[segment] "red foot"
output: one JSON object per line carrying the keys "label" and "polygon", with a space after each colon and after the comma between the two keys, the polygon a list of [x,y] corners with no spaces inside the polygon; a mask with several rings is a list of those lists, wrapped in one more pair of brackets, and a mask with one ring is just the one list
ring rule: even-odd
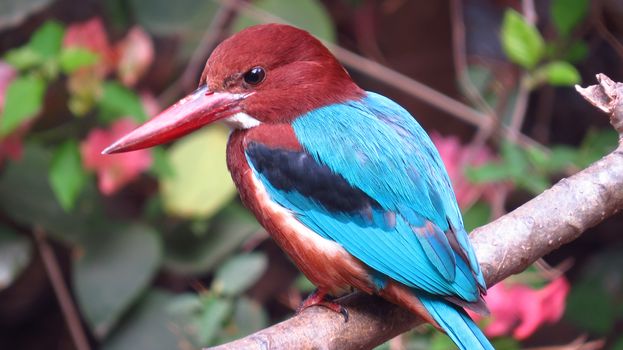
{"label": "red foot", "polygon": [[297,309],[297,313],[301,312],[308,307],[316,305],[323,306],[335,312],[343,315],[345,322],[348,322],[349,318],[349,314],[347,309],[341,305],[331,300],[326,299],[327,295],[327,291],[321,291],[320,289],[316,289],[313,293],[309,295]]}

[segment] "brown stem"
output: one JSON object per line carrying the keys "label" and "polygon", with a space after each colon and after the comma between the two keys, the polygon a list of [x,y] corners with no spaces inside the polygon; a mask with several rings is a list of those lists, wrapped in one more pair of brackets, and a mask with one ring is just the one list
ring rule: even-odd
{"label": "brown stem", "polygon": [[35,227],[34,234],[38,249],[44,263],[45,268],[60,306],[66,323],[74,343],[77,350],[89,350],[90,346],[84,331],[78,312],[63,278],[61,270],[52,248],[47,241],[45,233],[40,227]]}
{"label": "brown stem", "polygon": [[[582,171],[559,182],[551,188],[512,212],[472,232],[471,238],[489,287],[514,273],[520,272],[541,257],[578,237],[585,231],[623,208],[623,151],[621,143],[616,150]],[[355,293],[338,300],[349,310],[350,320],[346,324],[340,315],[321,307],[312,307],[285,321],[236,341],[213,348],[213,350],[250,349],[369,349],[421,323],[416,316],[379,298],[359,293]],[[613,82],[603,75],[598,75],[601,84],[578,90],[584,97],[599,108],[610,113],[612,122],[619,134],[623,136],[623,84]]]}

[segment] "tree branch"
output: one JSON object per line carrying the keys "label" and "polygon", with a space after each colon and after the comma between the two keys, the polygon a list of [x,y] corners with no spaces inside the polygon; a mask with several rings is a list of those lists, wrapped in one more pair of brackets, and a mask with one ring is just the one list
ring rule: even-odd
{"label": "tree branch", "polygon": [[[580,236],[585,231],[623,208],[623,147],[620,142],[617,149],[586,169],[559,182],[551,188],[512,212],[472,232],[471,238],[489,286],[523,270],[539,258]],[[376,297],[356,293],[339,299],[349,309],[350,319],[346,324],[341,315],[322,307],[310,307],[292,318],[236,341],[213,348],[213,350],[252,349],[369,349],[423,322],[409,312]],[[623,136],[623,84],[614,82],[601,74],[596,77],[601,83],[584,89],[576,87],[579,93],[598,108],[610,114],[611,122],[619,134]]]}

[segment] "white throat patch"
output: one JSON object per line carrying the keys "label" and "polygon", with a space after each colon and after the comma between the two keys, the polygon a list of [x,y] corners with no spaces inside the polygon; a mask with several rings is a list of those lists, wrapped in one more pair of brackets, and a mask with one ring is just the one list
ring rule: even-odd
{"label": "white throat patch", "polygon": [[224,119],[223,120],[224,123],[231,128],[236,129],[249,129],[260,125],[261,123],[260,121],[243,112],[240,112]]}

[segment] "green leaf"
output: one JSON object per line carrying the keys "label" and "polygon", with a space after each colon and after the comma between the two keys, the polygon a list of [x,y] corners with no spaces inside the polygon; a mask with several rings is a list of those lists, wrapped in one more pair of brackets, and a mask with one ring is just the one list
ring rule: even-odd
{"label": "green leaf", "polygon": [[589,48],[585,41],[576,41],[569,46],[565,53],[564,59],[571,63],[577,63],[583,61],[588,56],[589,52]]}
{"label": "green leaf", "polygon": [[0,225],[0,291],[8,287],[20,276],[22,272],[28,265],[31,259],[32,253],[32,246],[30,240],[23,235],[20,235],[7,227]]}
{"label": "green leaf", "polygon": [[527,22],[520,14],[510,8],[505,13],[502,25],[501,34],[502,46],[505,53],[511,61],[527,69],[531,69],[535,67],[537,63],[541,60],[545,52],[545,42],[541,35],[535,26]]}
{"label": "green leaf", "polygon": [[[295,1],[287,0],[259,0],[254,2],[254,5],[260,9],[280,18],[293,25],[308,31],[315,36],[329,42],[334,42],[336,35],[332,20],[327,11],[319,0],[299,0]],[[233,26],[234,31],[239,31],[245,28],[253,25],[260,24],[260,22],[246,15],[240,15],[237,19]]]}
{"label": "green leaf", "polygon": [[211,345],[211,343],[222,329],[224,321],[231,314],[232,306],[232,300],[221,298],[214,295],[210,295],[204,299],[203,310],[199,316],[197,324],[198,328],[198,341],[200,346],[206,346]]}
{"label": "green leaf", "polygon": [[561,171],[573,165],[578,156],[578,151],[574,148],[566,146],[555,146],[551,148],[551,151],[548,164],[546,165],[546,169],[550,172],[556,172]]}
{"label": "green leaf", "polygon": [[614,343],[612,346],[611,350],[623,350],[623,337],[620,336]]}
{"label": "green leaf", "polygon": [[53,21],[47,21],[38,29],[34,32],[28,44],[29,47],[44,58],[55,58],[60,52],[60,51],[65,30],[63,26],[59,22]]}
{"label": "green leaf", "polygon": [[260,253],[249,253],[235,256],[226,261],[217,271],[214,279],[212,283],[212,288],[217,294],[224,295],[237,295],[243,292],[256,282],[261,276],[267,266],[267,259],[265,255]]}
{"label": "green leaf", "polygon": [[574,284],[567,299],[565,318],[574,324],[585,330],[601,335],[606,335],[612,330],[616,317],[616,308],[613,307],[614,303],[612,296],[607,293],[600,284],[589,280],[584,280]]}
{"label": "green leaf", "polygon": [[240,337],[248,335],[266,327],[269,323],[269,319],[267,314],[260,303],[244,296],[241,296],[237,301],[235,305],[233,321],[234,319],[234,324],[238,329],[238,337]]}
{"label": "green leaf", "polygon": [[494,163],[488,163],[483,165],[475,167],[469,166],[465,168],[465,174],[470,181],[476,183],[480,183],[497,182],[507,180],[513,175],[510,172],[508,167],[504,164]]}
{"label": "green leaf", "polygon": [[82,314],[86,319],[96,337],[100,339],[105,338],[117,323],[121,317],[143,292],[159,268],[161,260],[161,243],[157,234],[151,228],[140,226],[129,226],[114,225],[107,227],[94,227],[83,243],[84,253],[74,262],[72,271],[73,283]]}
{"label": "green leaf", "polygon": [[42,57],[29,46],[25,46],[17,48],[8,51],[4,57],[5,61],[15,68],[22,71],[42,64],[44,59],[43,57]]}
{"label": "green leaf", "polygon": [[505,165],[507,166],[510,173],[514,178],[519,178],[524,177],[529,166],[527,157],[521,147],[507,140],[504,140],[501,145],[501,155],[504,160]]}
{"label": "green leaf", "polygon": [[491,207],[486,203],[482,201],[477,202],[468,209],[463,216],[464,220],[464,226],[468,233],[469,232],[476,228],[484,225],[490,221],[491,217]]}
{"label": "green leaf", "polygon": [[170,0],[130,0],[129,3],[133,10],[131,13],[135,16],[138,23],[149,31],[160,36],[170,36],[181,35],[187,38],[201,33],[207,29],[214,15],[220,6],[213,1],[195,0],[176,0],[175,6],[171,6]]}
{"label": "green leaf", "polygon": [[260,228],[256,220],[243,208],[233,202],[216,216],[210,220],[210,229],[204,234],[193,234],[187,225],[183,225],[166,236],[165,247],[165,265],[168,269],[180,274],[204,274],[211,271],[222,261],[241,245],[244,241]]}
{"label": "green leaf", "polygon": [[102,84],[102,96],[99,102],[100,112],[100,120],[107,123],[113,121],[118,118],[130,116],[139,123],[145,122],[148,118],[145,112],[141,101],[139,97],[136,93],[117,82],[113,81],[107,81]]}
{"label": "green leaf", "polygon": [[180,217],[189,218],[209,218],[231,200],[235,193],[235,188],[226,167],[226,145],[228,137],[228,131],[220,126],[212,126],[184,138],[171,147],[167,152],[168,163],[173,167],[173,176],[160,179],[164,205],[167,212]]}
{"label": "green leaf", "polygon": [[603,130],[590,129],[581,144],[576,161],[576,164],[581,168],[585,168],[611,151],[618,145],[618,135],[611,127]]}
{"label": "green leaf", "polygon": [[87,179],[87,175],[81,164],[81,158],[78,143],[74,140],[70,140],[58,147],[53,158],[49,175],[50,184],[56,196],[64,210],[69,211],[73,208],[79,195],[85,184]]}
{"label": "green leaf", "polygon": [[516,177],[515,181],[518,186],[536,195],[541,193],[551,186],[551,182],[549,180],[545,175],[539,174],[531,174],[530,176]]}
{"label": "green leaf", "polygon": [[43,79],[33,76],[21,76],[12,81],[7,89],[5,97],[5,105],[0,118],[0,137],[8,135],[23,123],[37,116],[42,107],[46,85]]}
{"label": "green leaf", "polygon": [[587,0],[553,0],[551,4],[551,9],[550,11],[553,23],[559,33],[563,36],[568,36],[579,23],[586,17],[590,2]]}
{"label": "green leaf", "polygon": [[60,66],[62,71],[66,74],[71,73],[81,68],[93,65],[99,61],[100,57],[98,54],[86,49],[82,48],[73,47],[62,50],[59,59]]}
{"label": "green leaf", "polygon": [[313,291],[317,288],[316,287],[304,274],[299,274],[299,275],[295,281],[294,284],[297,290],[304,293],[308,293]]}
{"label": "green leaf", "polygon": [[172,329],[175,326],[168,312],[168,307],[175,297],[170,293],[155,289],[150,289],[146,294],[123,320],[116,329],[103,343],[101,347],[104,350],[117,350],[138,349],[161,350],[170,350],[179,348],[178,338]]}
{"label": "green leaf", "polygon": [[168,160],[166,151],[161,147],[155,147],[151,149],[153,161],[150,171],[153,174],[157,177],[170,177],[174,176],[174,170]]}
{"label": "green leaf", "polygon": [[568,62],[560,61],[555,61],[548,64],[544,66],[539,68],[535,74],[538,75],[542,74],[545,78],[548,83],[554,86],[571,86],[577,84],[581,82],[581,78],[579,73],[575,67]]}
{"label": "green leaf", "polygon": [[92,186],[86,188],[73,212],[69,214],[62,209],[51,188],[47,173],[50,165],[50,153],[37,145],[27,144],[22,158],[18,161],[7,164],[0,178],[0,211],[13,220],[27,227],[39,226],[47,230],[51,237],[71,243],[79,242],[83,235],[91,231],[92,227],[91,221],[101,214],[101,209],[98,205],[96,191]]}

